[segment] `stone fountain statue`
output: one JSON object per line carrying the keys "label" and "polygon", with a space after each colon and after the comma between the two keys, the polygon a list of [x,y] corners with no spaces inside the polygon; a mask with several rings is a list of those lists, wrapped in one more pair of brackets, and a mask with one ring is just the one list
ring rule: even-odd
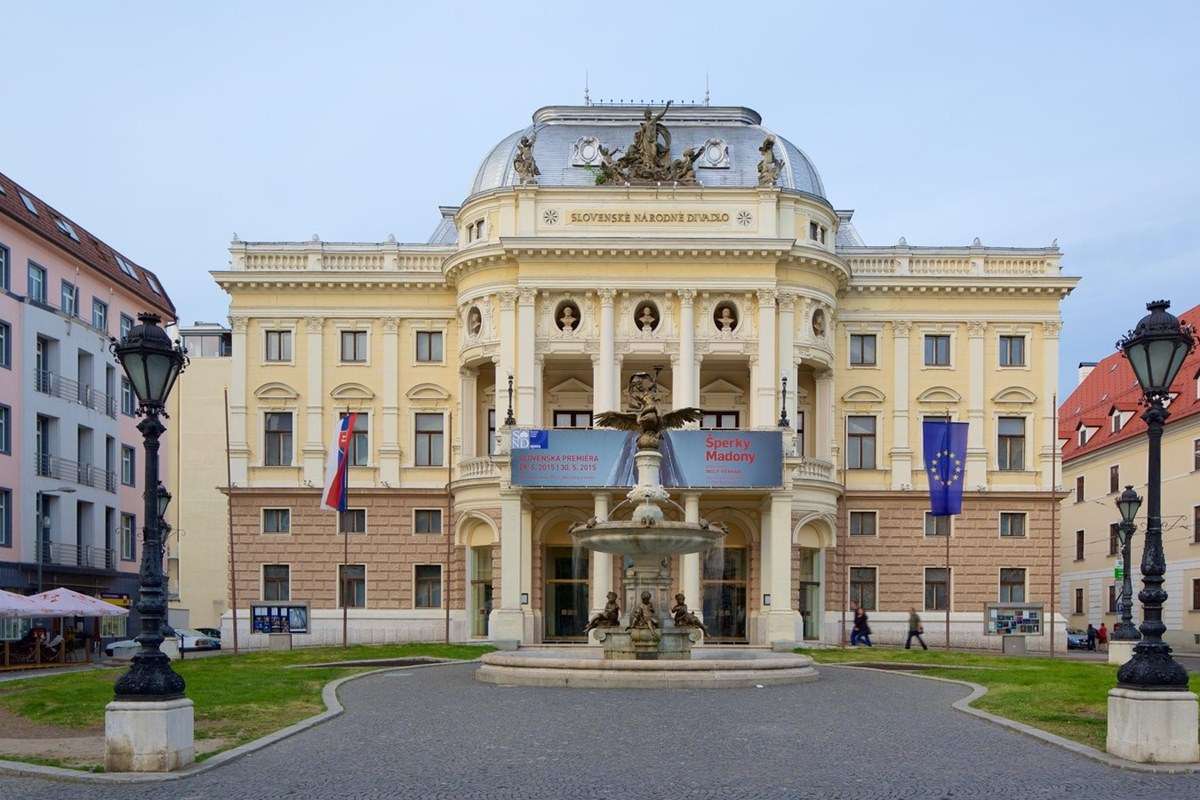
{"label": "stone fountain statue", "polygon": [[[633,609],[628,627],[621,629],[592,625],[608,659],[686,659],[704,629],[698,617],[682,606],[682,596],[677,596],[673,616],[666,615],[672,584],[669,566],[671,556],[703,552],[718,546],[727,533],[722,525],[701,520],[668,519],[663,508],[674,508],[677,517],[685,516],[661,483],[662,442],[665,431],[702,418],[699,408],[690,407],[664,412],[658,407],[656,379],[643,371],[632,375],[628,389],[631,410],[607,412],[595,416],[597,425],[636,433],[637,484],[604,521],[593,518],[571,529],[573,540],[587,549],[629,557],[633,566],[626,571],[626,607]],[[623,506],[634,505],[628,519],[616,519],[616,514]]]}
{"label": "stone fountain statue", "polygon": [[601,628],[615,628],[620,626],[620,610],[617,601],[618,595],[614,592],[608,592],[606,605],[604,611],[594,617],[584,628],[584,633],[587,633],[594,629]]}

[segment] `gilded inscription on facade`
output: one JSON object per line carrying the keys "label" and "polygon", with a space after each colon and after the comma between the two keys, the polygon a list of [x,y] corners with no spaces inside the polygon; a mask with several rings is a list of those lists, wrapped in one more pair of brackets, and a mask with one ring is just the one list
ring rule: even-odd
{"label": "gilded inscription on facade", "polygon": [[584,211],[571,211],[567,216],[567,224],[584,225],[685,225],[728,224],[733,216],[727,212],[691,212],[646,210],[632,211]]}

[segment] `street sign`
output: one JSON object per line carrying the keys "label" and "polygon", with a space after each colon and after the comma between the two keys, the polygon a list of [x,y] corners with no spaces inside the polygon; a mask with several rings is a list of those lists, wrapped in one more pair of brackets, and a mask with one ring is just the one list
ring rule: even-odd
{"label": "street sign", "polygon": [[1119,580],[1123,580],[1124,574],[1123,568],[1123,564],[1121,561],[1117,561],[1114,566],[1114,579]]}

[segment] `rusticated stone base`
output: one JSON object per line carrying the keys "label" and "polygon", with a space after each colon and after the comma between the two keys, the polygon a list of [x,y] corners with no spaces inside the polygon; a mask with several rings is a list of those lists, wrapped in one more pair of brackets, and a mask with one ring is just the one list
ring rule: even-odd
{"label": "rusticated stone base", "polygon": [[1106,750],[1110,754],[1133,761],[1144,763],[1187,763],[1200,761],[1200,739],[1197,732],[1200,725],[1200,706],[1196,694],[1186,691],[1149,691],[1115,688],[1109,691]]}
{"label": "rusticated stone base", "polygon": [[191,699],[181,698],[167,701],[113,701],[106,706],[105,729],[105,768],[107,772],[169,772],[183,768],[194,761],[194,709]]}

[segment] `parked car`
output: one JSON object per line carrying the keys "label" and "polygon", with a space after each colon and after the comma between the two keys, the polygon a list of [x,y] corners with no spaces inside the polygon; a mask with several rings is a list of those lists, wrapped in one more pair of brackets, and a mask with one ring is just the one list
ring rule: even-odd
{"label": "parked car", "polygon": [[194,629],[205,637],[219,641],[221,640],[221,632],[219,629],[208,627],[199,627]]}
{"label": "parked car", "polygon": [[1087,633],[1084,631],[1069,629],[1067,631],[1067,645],[1068,649],[1087,649]]}
{"label": "parked car", "polygon": [[[197,629],[173,629],[164,625],[163,630],[164,637],[174,637],[178,642],[180,651],[221,650],[220,639],[207,636]],[[129,658],[136,652],[139,645],[135,640],[123,640],[108,644],[105,648],[106,655],[110,657]]]}

